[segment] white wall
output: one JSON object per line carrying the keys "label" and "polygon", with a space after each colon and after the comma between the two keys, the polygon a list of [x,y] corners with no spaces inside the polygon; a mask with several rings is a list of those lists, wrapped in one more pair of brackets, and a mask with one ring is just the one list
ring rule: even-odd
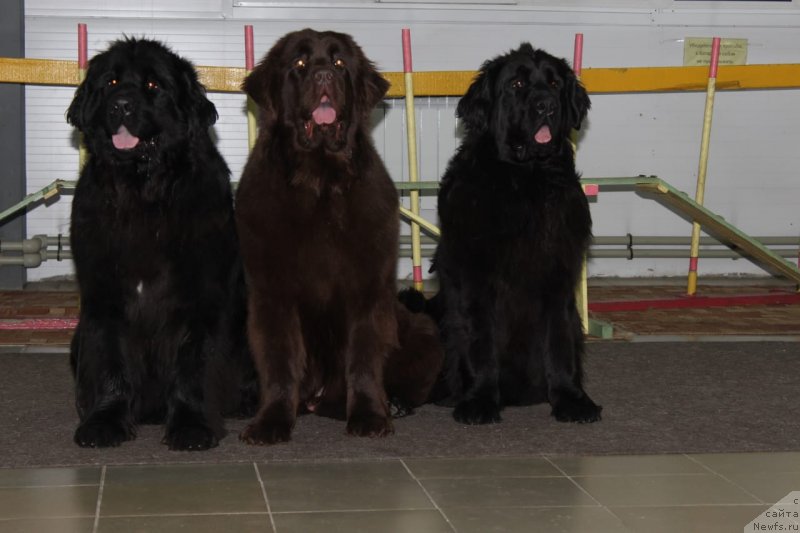
{"label": "white wall", "polygon": [[[122,34],[160,38],[198,65],[243,66],[243,25],[253,24],[257,56],[261,56],[280,35],[302,27],[350,32],[382,71],[402,71],[400,28],[411,28],[415,70],[475,70],[485,60],[527,41],[571,60],[574,33],[584,33],[584,68],[681,65],[684,38],[717,36],[749,39],[748,63],[800,63],[800,2],[709,2],[664,0],[570,1],[532,1],[511,5],[432,4],[408,2],[269,2],[226,0],[148,0],[132,3],[127,0],[27,0],[26,5],[26,45],[28,58],[76,59],[77,23],[88,24],[90,56]],[[721,92],[717,93],[705,204],[751,235],[799,236],[800,220],[796,206],[800,137],[800,91]],[[586,177],[656,175],[690,194],[694,193],[705,94],[684,94],[594,95],[592,112],[579,144],[578,165]],[[76,178],[77,154],[74,135],[63,119],[73,88],[31,87],[27,89],[27,156],[29,193],[55,180]],[[603,193],[592,207],[596,235],[690,235],[690,224],[654,202],[626,192]],[[416,102],[421,178],[437,179],[456,145],[455,99],[421,99]],[[237,180],[246,156],[246,132],[242,95],[212,93],[221,116],[215,128],[221,150]],[[403,101],[393,99],[375,113],[375,140],[394,178],[407,179]],[[596,276],[685,275],[686,260],[592,260],[590,274]],[[47,207],[36,208],[28,214],[28,234],[69,233],[69,196]],[[704,260],[700,261],[700,274],[760,274],[764,271],[745,260]],[[31,280],[71,273],[70,264],[50,262],[28,272]],[[435,199],[426,197],[423,206],[428,217],[435,212]],[[401,271],[407,276],[409,266],[403,261]]]}

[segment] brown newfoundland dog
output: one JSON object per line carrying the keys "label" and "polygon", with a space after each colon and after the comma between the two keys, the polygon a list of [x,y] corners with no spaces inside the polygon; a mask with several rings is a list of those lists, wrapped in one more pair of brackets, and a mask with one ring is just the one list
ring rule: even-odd
{"label": "brown newfoundland dog", "polygon": [[443,359],[434,323],[423,314],[411,314],[396,301],[396,268],[398,249],[398,194],[371,141],[368,122],[371,110],[382,98],[389,86],[349,35],[305,29],[282,37],[246,79],[242,88],[261,108],[259,137],[248,161],[237,192],[237,218],[249,291],[248,337],[260,378],[261,402],[255,418],[240,436],[250,444],[268,444],[288,441],[298,413],[310,412],[347,420],[347,433],[362,436],[383,436],[393,432],[389,402],[408,408],[424,403]]}

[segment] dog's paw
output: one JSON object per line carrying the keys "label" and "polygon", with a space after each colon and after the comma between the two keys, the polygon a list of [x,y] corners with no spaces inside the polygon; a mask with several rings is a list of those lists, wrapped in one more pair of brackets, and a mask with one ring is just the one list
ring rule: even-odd
{"label": "dog's paw", "polygon": [[347,433],[354,436],[371,437],[386,437],[394,432],[393,426],[390,418],[376,413],[364,413],[362,414],[354,414],[350,416],[347,422]]}
{"label": "dog's paw", "polygon": [[415,414],[414,407],[398,397],[393,397],[388,400],[388,407],[390,415],[393,419],[401,418]]}
{"label": "dog's paw", "polygon": [[585,393],[582,397],[566,396],[561,397],[557,402],[553,403],[551,413],[558,421],[563,422],[592,423],[601,420],[602,406],[596,405]]}
{"label": "dog's paw", "polygon": [[475,425],[501,422],[500,407],[496,402],[480,399],[471,399],[460,402],[455,408],[453,412],[453,416],[456,421],[464,424]]}
{"label": "dog's paw", "polygon": [[291,437],[292,426],[285,424],[275,425],[273,424],[269,425],[253,423],[249,425],[241,432],[239,437],[241,441],[251,445],[271,445],[289,441]]}
{"label": "dog's paw", "polygon": [[271,445],[289,441],[295,421],[295,417],[291,416],[289,410],[283,406],[273,406],[272,408],[262,411],[253,422],[248,425],[240,434],[240,440],[248,444],[255,445]]}
{"label": "dog's paw", "polygon": [[198,424],[196,425],[188,425],[167,428],[166,433],[161,442],[167,445],[170,450],[183,451],[201,451],[216,447],[220,442],[213,431],[205,425]]}
{"label": "dog's paw", "polygon": [[118,421],[102,420],[93,420],[89,419],[79,425],[74,434],[74,442],[81,447],[93,448],[114,447],[118,446],[124,442],[135,438],[135,432],[132,426],[126,423]]}

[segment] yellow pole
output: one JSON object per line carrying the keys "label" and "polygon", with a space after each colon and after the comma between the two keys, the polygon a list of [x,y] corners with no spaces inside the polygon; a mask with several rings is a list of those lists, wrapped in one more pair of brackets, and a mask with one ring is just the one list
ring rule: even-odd
{"label": "yellow pole", "polygon": [[410,210],[402,206],[399,207],[400,213],[414,223],[422,227],[432,235],[435,237],[439,237],[441,233],[440,229],[436,226],[419,215],[414,213]]}
{"label": "yellow pole", "polygon": [[[703,205],[711,127],[716,83],[720,43],[720,38],[716,37],[712,39],[712,46],[709,73],[707,84],[706,96],[698,172],[695,200],[699,205]],[[698,274],[697,270],[699,254],[700,224],[694,220],[692,227],[689,268],[687,286],[687,295],[692,296],[696,295]]]}
{"label": "yellow pole", "polygon": [[[248,96],[246,100],[247,118],[248,144],[249,151],[252,151],[254,145],[257,137],[257,124],[256,120],[257,112],[257,107],[254,101]],[[252,25],[245,25],[245,63],[247,74],[254,69],[254,50],[253,29]]]}
{"label": "yellow pole", "polygon": [[[584,334],[588,333],[589,329],[588,302],[588,273],[586,256],[584,254],[578,286],[576,288],[576,302]],[[573,70],[577,78],[580,79],[582,67],[583,34],[578,32],[575,36],[574,51]],[[572,130],[570,138],[574,155],[577,150],[577,135],[575,130]]]}
{"label": "yellow pole", "polygon": [[[79,83],[83,82],[86,76],[86,71],[88,67],[87,36],[87,28],[86,24],[80,23],[78,25],[78,63]],[[82,170],[87,159],[88,156],[82,133],[79,136],[79,172]]]}
{"label": "yellow pole", "polygon": [[[410,29],[402,29],[402,36],[406,110],[409,175],[409,182],[419,182],[417,164],[416,135],[412,65],[410,39]],[[423,291],[421,260],[421,250],[420,225],[412,220],[411,225],[411,236],[413,279],[413,286],[416,290]],[[419,217],[420,206],[419,197],[419,190],[411,189],[409,193],[410,201],[410,211],[415,217]]]}

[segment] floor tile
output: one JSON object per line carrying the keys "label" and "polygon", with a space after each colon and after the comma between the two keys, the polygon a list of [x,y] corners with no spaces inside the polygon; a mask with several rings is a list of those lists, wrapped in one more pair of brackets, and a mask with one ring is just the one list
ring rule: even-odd
{"label": "floor tile", "polygon": [[684,474],[709,473],[704,467],[684,455],[642,455],[638,456],[596,456],[574,457],[547,457],[569,476],[631,475]]}
{"label": "floor tile", "polygon": [[755,496],[764,503],[771,505],[781,500],[791,492],[800,490],[800,472],[770,472],[772,473],[750,474],[742,474],[734,473],[726,476],[729,480]]}
{"label": "floor tile", "polygon": [[98,467],[82,467],[80,468],[47,468],[25,469],[0,469],[0,487],[28,487],[61,486],[99,485],[102,469]]}
{"label": "floor tile", "polygon": [[481,458],[459,459],[407,459],[403,461],[415,477],[419,479],[432,478],[459,478],[482,477],[524,477],[557,476],[563,475],[553,465],[544,458],[535,457],[533,458]]}
{"label": "floor tile", "polygon": [[8,488],[0,489],[0,518],[39,518],[62,517],[86,517],[95,515],[99,488],[98,486],[78,486],[76,487],[44,487],[22,488]]}
{"label": "floor tile", "polygon": [[558,506],[597,506],[596,502],[588,495],[568,479],[549,477],[533,477],[529,478],[474,478],[452,479],[429,479],[421,480],[422,484],[437,504],[442,508],[465,507],[535,507]]}
{"label": "floor tile", "polygon": [[0,520],[0,533],[92,533],[94,524],[94,517],[84,517],[80,518],[35,518],[4,520]]}
{"label": "floor tile", "polygon": [[236,464],[232,465],[190,465],[111,467],[107,469],[100,516],[112,516],[204,513],[263,513],[267,511],[262,491],[253,464]]}
{"label": "floor tile", "polygon": [[624,476],[608,476],[578,477],[572,478],[604,505],[632,506],[636,505],[649,506],[663,506],[701,504],[749,504],[760,503],[756,499],[732,484],[712,474],[692,475]]}
{"label": "floor tile", "polygon": [[433,505],[418,483],[412,479],[353,477],[336,478],[332,477],[319,477],[314,479],[293,478],[285,479],[265,478],[264,483],[272,512],[387,510],[433,509]]}
{"label": "floor tile", "polygon": [[714,471],[724,475],[734,473],[757,474],[765,474],[777,472],[800,472],[800,452],[775,452],[773,453],[731,453],[709,454],[694,454],[689,456]]}
{"label": "floor tile", "polygon": [[98,533],[172,533],[178,531],[187,531],[193,533],[219,533],[224,532],[249,533],[272,533],[273,529],[267,513],[260,514],[236,514],[189,516],[148,516],[100,518],[98,526]]}
{"label": "floor tile", "polygon": [[693,506],[671,507],[628,507],[624,508],[612,507],[611,511],[620,518],[627,527],[636,532],[649,533],[699,532],[706,533],[726,533],[743,531],[746,525],[767,508],[757,505],[752,506]]}
{"label": "floor tile", "polygon": [[277,463],[259,464],[258,468],[266,490],[271,511],[278,512],[392,510],[403,509],[433,509],[430,500],[409,473],[401,461],[397,460],[380,461],[292,463]]}
{"label": "floor tile", "polygon": [[303,479],[309,480],[322,479],[356,479],[367,478],[390,479],[402,479],[407,480],[412,479],[400,460],[388,460],[386,461],[361,461],[355,462],[351,461],[333,462],[295,462],[259,464],[258,468],[262,479],[274,481],[288,479],[298,480]]}
{"label": "floor tile", "polygon": [[453,533],[452,529],[439,512],[434,510],[410,510],[406,511],[332,512],[274,514],[277,530],[281,533],[439,533]]}
{"label": "floor tile", "polygon": [[565,532],[619,533],[628,531],[621,521],[612,515],[608,510],[601,507],[561,507],[557,508],[504,508],[500,509],[488,508],[462,508],[446,510],[446,515],[459,533],[554,533]]}

